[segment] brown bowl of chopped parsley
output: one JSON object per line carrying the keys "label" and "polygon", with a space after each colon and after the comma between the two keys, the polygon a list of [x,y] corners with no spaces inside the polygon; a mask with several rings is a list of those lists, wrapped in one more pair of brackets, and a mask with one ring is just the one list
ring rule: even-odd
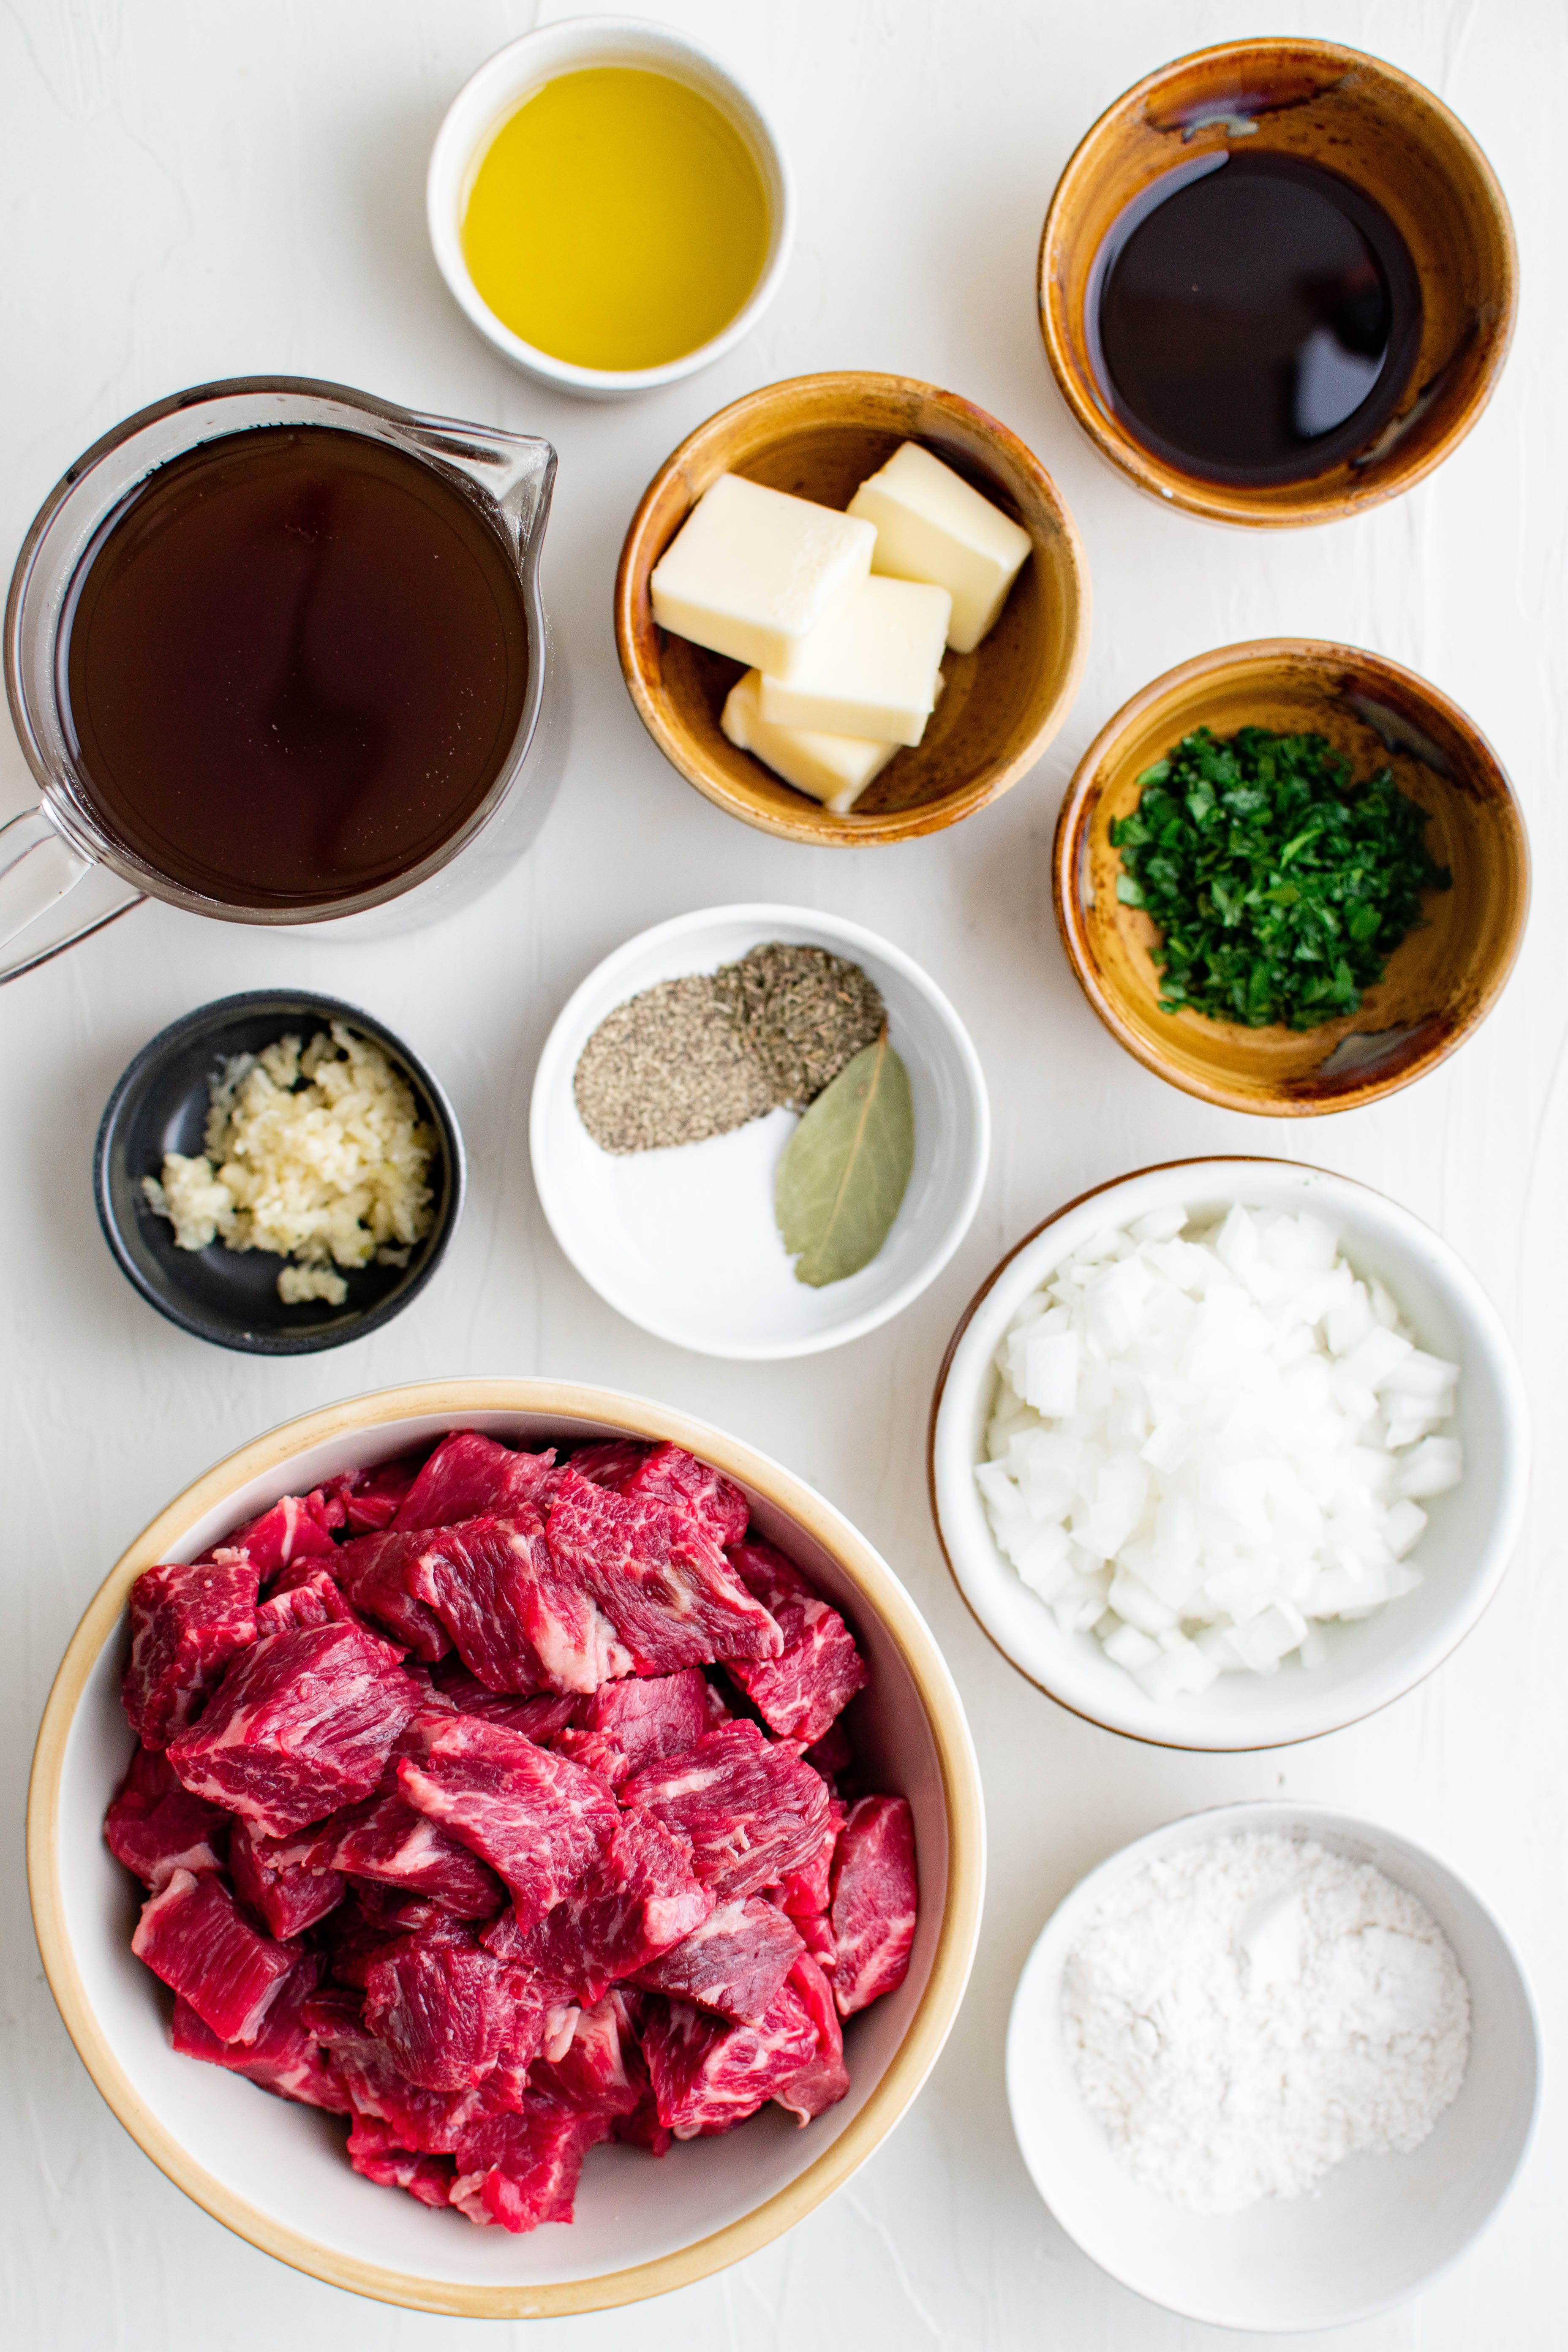
{"label": "brown bowl of chopped parsley", "polygon": [[1058,925],[1074,973],[1106,1027],[1146,1066],[1182,1089],[1227,1108],[1289,1118],[1358,1107],[1406,1085],[1449,1055],[1485,1018],[1508,979],[1523,934],[1529,901],[1529,850],[1521,813],[1499,759],[1475,724],[1434,687],[1384,657],[1344,645],[1283,638],[1227,646],[1186,663],[1147,686],[1108,723],[1079,763],[1058,819],[1052,873]]}

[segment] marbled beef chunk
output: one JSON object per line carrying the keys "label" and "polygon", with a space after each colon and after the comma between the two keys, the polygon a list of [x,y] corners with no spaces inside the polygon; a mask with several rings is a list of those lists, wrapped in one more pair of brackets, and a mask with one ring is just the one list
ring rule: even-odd
{"label": "marbled beef chunk", "polygon": [[176,1996],[173,2023],[173,2045],[178,2053],[234,2071],[277,2095],[340,2114],[351,2113],[350,2098],[313,2033],[305,2025],[301,2012],[313,1997],[320,1970],[319,1958],[307,1955],[299,1961],[269,2006],[254,2040],[247,2043],[223,2042],[184,1999]]}
{"label": "marbled beef chunk", "polygon": [[508,1898],[499,1879],[475,1854],[430,1819],[411,1807],[395,1786],[339,1818],[344,1825],[332,1852],[333,1869],[415,1895],[425,1895],[458,1918],[489,1919],[500,1910]]}
{"label": "marbled beef chunk", "polygon": [[177,1870],[143,1907],[131,1948],[152,1971],[185,2000],[222,2042],[254,2042],[270,2005],[300,1956],[298,1948],[277,1943],[250,1926],[239,1912],[230,1893],[216,1875]]}
{"label": "marbled beef chunk", "polygon": [[396,1941],[366,1971],[363,2014],[366,2027],[384,2043],[405,2078],[425,2089],[447,2092],[473,2089],[492,2071],[505,2047],[526,2063],[541,2045],[545,2002],[542,1992],[532,1994],[521,1972],[506,1968],[479,1946],[469,1931],[453,1923],[441,1923]]}
{"label": "marbled beef chunk", "polygon": [[320,1488],[304,1496],[288,1496],[226,1538],[226,1549],[244,1553],[264,1581],[279,1570],[305,1559],[330,1559],[335,1550],[326,1493]]}
{"label": "marbled beef chunk", "polygon": [[333,1624],[278,1633],[235,1660],[195,1727],[171,1744],[171,1759],[187,1789],[226,1806],[265,1836],[283,1836],[369,1794],[376,1787],[395,1738],[420,1705],[418,1686],[400,1670],[397,1653],[357,1626]]}
{"label": "marbled beef chunk", "polygon": [[285,1571],[268,1597],[258,1604],[256,1612],[258,1639],[262,1639],[276,1633],[331,1623],[359,1623],[359,1618],[328,1570],[306,1560]]}
{"label": "marbled beef chunk", "polygon": [[147,1748],[162,1748],[192,1723],[231,1658],[255,1641],[259,1573],[241,1553],[195,1565],[160,1565],[145,1570],[133,1583],[129,1599],[131,1654],[121,1683],[122,1705],[132,1729]]}
{"label": "marbled beef chunk", "polygon": [[694,1876],[689,1841],[651,1818],[631,1815],[617,1821],[575,1892],[565,1895],[521,1936],[518,1956],[548,1982],[591,2008],[611,1985],[682,1941],[711,1911],[714,1897]]}
{"label": "marbled beef chunk", "polygon": [[842,2032],[831,1986],[822,1966],[808,1953],[802,1953],[793,1966],[789,1982],[805,2005],[817,2037],[816,2053],[801,2071],[772,2094],[776,2104],[795,2115],[802,2126],[846,2096],[850,2079],[843,2057]]}
{"label": "marbled beef chunk", "polygon": [[800,1867],[819,1850],[830,1807],[826,1785],[785,1743],[768,1741],[753,1723],[734,1720],[704,1736],[689,1753],[649,1768],[624,1781],[618,1793],[626,1809],[647,1811],[690,1838],[695,1873],[721,1901],[752,1894]]}
{"label": "marbled beef chunk", "polygon": [[785,1645],[778,1658],[761,1662],[731,1661],[729,1672],[777,1736],[812,1743],[821,1738],[847,1703],[868,1681],[868,1670],[844,1618],[818,1595],[789,1560],[773,1546],[761,1541],[738,1543],[727,1556],[746,1588],[779,1622]]}
{"label": "marbled beef chunk", "polygon": [[229,1867],[235,1891],[241,1903],[279,1939],[295,1938],[330,1914],[343,1899],[344,1879],[333,1869],[312,1867],[312,1859],[296,1859],[289,1851],[289,1842],[256,1839],[244,1822],[235,1822],[229,1845]]}
{"label": "marbled beef chunk", "polygon": [[396,1769],[400,1790],[408,1803],[447,1830],[497,1871],[510,1889],[520,1926],[525,1930],[582,1881],[619,1822],[614,1795],[596,1777],[541,1748],[521,1734],[472,1717],[430,1717],[422,1727],[423,1757],[401,1759]]}
{"label": "marbled beef chunk", "polygon": [[690,1517],[721,1550],[739,1543],[746,1537],[750,1507],[742,1489],[721,1474],[671,1443],[655,1446],[619,1483],[619,1491],[627,1497],[658,1501]]}
{"label": "marbled beef chunk", "polygon": [[444,1528],[483,1516],[505,1517],[531,1507],[547,1480],[556,1456],[553,1447],[538,1454],[514,1450],[476,1432],[458,1432],[441,1441],[415,1478],[392,1523],[398,1530]]}
{"label": "marbled beef chunk", "polygon": [[479,1680],[496,1692],[591,1692],[603,1681],[632,1670],[632,1656],[617,1638],[615,1626],[574,1576],[563,1573],[546,1541],[543,1523],[531,1507],[521,1507],[510,1517],[482,1517],[421,1535],[382,1538],[412,1546],[402,1569],[406,1587],[448,1630],[465,1664]]}
{"label": "marbled beef chunk", "polygon": [[347,2145],[350,2164],[355,2171],[377,2185],[404,2189],[423,2204],[437,2210],[448,2207],[456,2169],[451,2158],[418,2154],[398,2147],[389,2126],[370,2117],[356,2116]]}
{"label": "marbled beef chunk", "polygon": [[682,2000],[653,2000],[642,2040],[659,2122],[680,2140],[722,2132],[746,2118],[794,2081],[818,2055],[818,2034],[806,2006],[793,1986],[784,1984],[759,2025],[737,2024]]}
{"label": "marbled beef chunk", "polygon": [[839,2015],[847,2017],[900,1985],[907,1972],[918,1915],[918,1885],[912,1818],[908,1801],[901,1797],[868,1796],[852,1807],[837,1844],[832,1873],[831,1922],[837,1950],[832,1979]]}
{"label": "marbled beef chunk", "polygon": [[496,2116],[467,2132],[456,2150],[458,2176],[450,2192],[451,2203],[479,2223],[494,2222],[517,2234],[548,2221],[570,2222],[584,2156],[588,2148],[610,2135],[610,2117],[595,2113],[584,2113],[541,2094],[529,2094],[521,2114]]}
{"label": "marbled beef chunk", "polygon": [[739,2021],[760,2024],[805,1947],[800,1934],[784,1914],[760,1896],[749,1896],[719,1906],[682,1941],[638,1969],[632,1982],[638,1988],[689,2000]]}
{"label": "marbled beef chunk", "polygon": [[531,2067],[531,2086],[579,2111],[620,2119],[632,2116],[649,2094],[648,2075],[641,2053],[632,2003],[624,1992],[611,1990],[596,2003],[577,2012],[569,2046],[554,2061],[540,2057]]}
{"label": "marbled beef chunk", "polygon": [[629,1654],[630,1669],[639,1675],[657,1675],[731,1658],[765,1658],[779,1655],[784,1638],[768,1612],[745,1591],[718,1547],[691,1516],[644,1496],[623,1497],[580,1477],[568,1465],[552,1493],[545,1523],[550,1552],[563,1576],[581,1588],[605,1612]]}
{"label": "marbled beef chunk", "polygon": [[104,1837],[113,1855],[154,1892],[161,1889],[177,1868],[195,1874],[223,1869],[228,1851],[231,1822],[228,1813],[185,1790],[163,1752],[138,1748],[105,1818]]}
{"label": "marbled beef chunk", "polygon": [[357,1612],[371,1619],[422,1661],[431,1664],[444,1657],[452,1647],[450,1636],[438,1617],[410,1591],[405,1572],[427,1539],[422,1536],[388,1530],[352,1538],[338,1547],[332,1573]]}
{"label": "marbled beef chunk", "polygon": [[709,1685],[699,1668],[660,1676],[637,1676],[604,1685],[578,1706],[574,1723],[584,1731],[603,1735],[616,1743],[631,1772],[690,1749],[709,1727]]}

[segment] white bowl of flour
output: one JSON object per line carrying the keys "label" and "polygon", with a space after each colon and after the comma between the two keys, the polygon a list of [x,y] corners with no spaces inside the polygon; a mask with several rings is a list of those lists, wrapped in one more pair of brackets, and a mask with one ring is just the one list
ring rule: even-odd
{"label": "white bowl of flour", "polygon": [[1070,2237],[1109,2273],[1159,2305],[1212,2325],[1287,2334],[1362,2320],[1416,2292],[1461,2252],[1497,2210],[1524,2158],[1538,2107],[1541,2051],[1530,1991],[1508,1940],[1478,1896],[1433,1856],[1388,1830],[1324,1807],[1268,1802],[1228,1806],[1176,1821],[1130,1844],[1087,1876],[1058,1906],[1028,1958],[1015,1998],[1007,2044],[1007,2091],[1020,2148],[1038,2190]]}

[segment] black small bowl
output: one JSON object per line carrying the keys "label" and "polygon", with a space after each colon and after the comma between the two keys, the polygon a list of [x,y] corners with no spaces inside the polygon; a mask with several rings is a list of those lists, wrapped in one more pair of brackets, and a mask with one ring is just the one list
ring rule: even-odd
{"label": "black small bowl", "polygon": [[[267,992],[237,994],[200,1008],[169,1026],[142,1050],[116,1084],[100,1124],[95,1150],[94,1195],[105,1237],[124,1275],[149,1303],[187,1333],[233,1349],[274,1357],[311,1353],[362,1338],[387,1323],[411,1303],[433,1276],[458,1222],[467,1179],[463,1146],[451,1106],[432,1074],[392,1033],[352,1003],[311,993]],[[342,1307],[320,1300],[285,1306],[277,1294],[280,1257],[267,1251],[234,1252],[216,1241],[199,1253],[177,1247],[170,1223],[151,1211],[141,1180],[160,1175],[165,1152],[201,1155],[212,1086],[228,1059],[298,1033],[303,1042],[335,1021],[345,1023],[381,1048],[409,1083],[422,1115],[438,1138],[430,1170],[435,1221],[405,1267],[374,1265],[343,1272],[349,1296]]]}

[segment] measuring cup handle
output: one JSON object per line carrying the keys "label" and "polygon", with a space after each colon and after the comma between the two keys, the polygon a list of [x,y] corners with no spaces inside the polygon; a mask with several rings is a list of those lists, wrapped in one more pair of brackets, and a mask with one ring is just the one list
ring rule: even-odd
{"label": "measuring cup handle", "polygon": [[84,921],[62,936],[48,927],[41,933],[34,927],[93,868],[93,862],[79,856],[63,837],[42,807],[36,807],[0,825],[0,985],[83,937],[142,900],[142,894],[127,885],[117,903],[106,908],[100,898]]}

